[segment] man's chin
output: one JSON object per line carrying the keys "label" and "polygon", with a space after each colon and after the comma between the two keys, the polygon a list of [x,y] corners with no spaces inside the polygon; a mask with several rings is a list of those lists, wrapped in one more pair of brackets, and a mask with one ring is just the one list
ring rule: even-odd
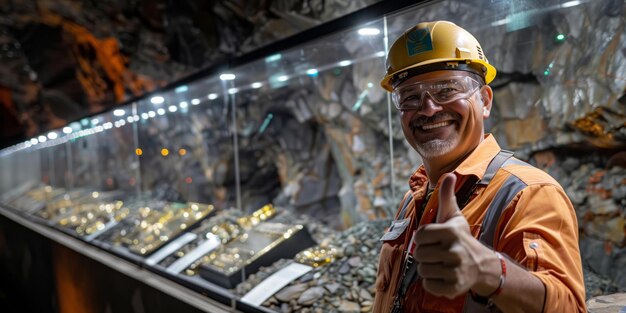
{"label": "man's chin", "polygon": [[448,153],[452,151],[454,147],[453,141],[449,140],[434,139],[424,143],[416,145],[417,152],[424,158],[428,158],[430,159],[443,156]]}

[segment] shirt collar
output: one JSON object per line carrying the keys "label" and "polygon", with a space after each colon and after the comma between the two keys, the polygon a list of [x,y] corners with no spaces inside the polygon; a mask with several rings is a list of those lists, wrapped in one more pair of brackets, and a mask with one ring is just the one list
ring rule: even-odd
{"label": "shirt collar", "polygon": [[[454,171],[459,176],[465,176],[474,175],[481,180],[490,162],[501,150],[493,135],[487,133],[484,138],[484,139]],[[410,188],[413,193],[414,198],[419,199],[423,197],[427,191],[428,179],[423,163],[412,175],[409,180],[409,184]]]}
{"label": "shirt collar", "polygon": [[454,171],[456,173],[463,176],[474,175],[481,180],[488,166],[492,160],[500,151],[500,147],[493,136],[490,134],[486,134],[484,139]]}

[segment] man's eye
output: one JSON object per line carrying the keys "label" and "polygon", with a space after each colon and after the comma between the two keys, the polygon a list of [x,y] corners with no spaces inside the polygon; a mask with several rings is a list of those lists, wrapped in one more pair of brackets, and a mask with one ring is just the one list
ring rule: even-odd
{"label": "man's eye", "polygon": [[454,88],[450,87],[445,87],[447,88],[443,88],[438,92],[441,94],[447,94],[457,92],[458,90]]}
{"label": "man's eye", "polygon": [[420,99],[419,95],[415,94],[411,95],[410,95],[406,97],[402,100],[402,102],[415,101],[419,101]]}

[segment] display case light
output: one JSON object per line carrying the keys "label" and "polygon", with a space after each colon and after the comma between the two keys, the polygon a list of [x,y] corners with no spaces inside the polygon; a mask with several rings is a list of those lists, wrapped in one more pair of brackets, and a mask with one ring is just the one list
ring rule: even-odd
{"label": "display case light", "polygon": [[143,120],[147,120],[149,117],[148,113],[145,112],[141,114],[141,117]]}
{"label": "display case light", "polygon": [[237,88],[230,88],[229,90],[228,88],[228,93],[230,94],[234,94],[238,92],[240,90]]}
{"label": "display case light", "polygon": [[119,126],[124,126],[126,123],[127,122],[123,119],[121,119],[117,122],[121,125]]}
{"label": "display case light", "polygon": [[133,117],[131,116],[127,117],[128,124],[129,123],[133,123],[134,121]]}
{"label": "display case light", "polygon": [[188,107],[188,103],[185,101],[183,101],[179,103],[179,107],[182,109],[184,109]]}
{"label": "display case light", "polygon": [[255,89],[261,88],[264,85],[260,82],[255,82],[251,84],[251,87]]}
{"label": "display case light", "polygon": [[234,74],[230,73],[224,73],[219,76],[220,80],[225,81],[233,80],[237,77]]}
{"label": "display case light", "polygon": [[176,93],[180,93],[188,91],[188,86],[184,85],[177,87],[175,90]]}
{"label": "display case light", "polygon": [[192,105],[196,105],[200,104],[201,100],[196,98],[197,99],[192,99],[191,102]]}
{"label": "display case light", "polygon": [[373,83],[372,82],[368,82],[367,86],[368,88],[372,88],[373,87]]}
{"label": "display case light", "polygon": [[376,53],[375,56],[378,57],[385,57],[386,55],[385,51],[380,51]]}
{"label": "display case light", "polygon": [[287,81],[290,78],[286,75],[282,75],[278,77],[277,80],[283,82]]}
{"label": "display case light", "polygon": [[108,123],[104,123],[103,126],[103,127],[105,130],[110,129],[114,126],[113,125],[111,122],[106,122]]}
{"label": "display case light", "polygon": [[139,115],[133,115],[133,119],[135,122],[139,121],[140,118]]}
{"label": "display case light", "polygon": [[358,30],[359,35],[366,36],[372,36],[380,34],[380,30],[377,28],[372,28],[368,27],[366,28],[362,28]]}
{"label": "display case light", "polygon": [[114,116],[116,116],[120,117],[125,115],[125,110],[121,109],[117,109],[113,111]]}
{"label": "display case light", "polygon": [[306,72],[307,75],[312,76],[317,76],[319,72],[318,71],[317,69],[311,68],[313,69],[308,69]]}
{"label": "display case light", "polygon": [[95,118],[91,120],[91,124],[93,125],[97,125],[99,122],[100,121],[96,118]]}
{"label": "display case light", "polygon": [[282,59],[282,55],[279,53],[277,54],[276,54],[266,57],[265,61],[267,62],[265,63],[270,63],[278,61]]}
{"label": "display case light", "polygon": [[159,115],[163,115],[165,114],[165,110],[163,108],[159,108],[157,111],[158,116]]}
{"label": "display case light", "polygon": [[508,18],[501,19],[493,22],[489,25],[496,27],[494,26],[500,26],[508,24],[511,20],[507,17]]}
{"label": "display case light", "polygon": [[207,97],[209,100],[214,100],[218,98],[218,94],[214,93],[209,94]]}
{"label": "display case light", "polygon": [[47,134],[47,138],[51,140],[53,140],[57,138],[58,138],[58,134],[55,132],[51,132]]}
{"label": "display case light", "polygon": [[178,109],[178,107],[173,105],[172,105],[168,107],[169,112],[173,112],[172,113],[177,111]]}
{"label": "display case light", "polygon": [[71,127],[67,126],[65,127],[64,127],[62,131],[63,131],[63,133],[67,134],[71,134],[73,130]]}
{"label": "display case light", "polygon": [[340,61],[338,64],[338,65],[343,67],[351,65],[353,63],[349,60],[342,60],[344,61]]}
{"label": "display case light", "polygon": [[156,112],[154,111],[150,111],[149,110],[148,115],[150,118],[154,118],[156,116]]}
{"label": "display case light", "polygon": [[30,138],[30,143],[34,145],[38,144],[39,142],[37,138],[32,138],[31,140]]}
{"label": "display case light", "polygon": [[38,137],[38,141],[41,143],[43,143],[47,141],[47,138],[45,136],[41,135]]}
{"label": "display case light", "polygon": [[561,8],[566,8],[576,6],[581,4],[581,1],[569,1],[562,4],[561,3]]}
{"label": "display case light", "polygon": [[152,97],[150,101],[151,101],[152,104],[162,104],[164,102],[164,98],[161,96],[155,96],[153,97]]}

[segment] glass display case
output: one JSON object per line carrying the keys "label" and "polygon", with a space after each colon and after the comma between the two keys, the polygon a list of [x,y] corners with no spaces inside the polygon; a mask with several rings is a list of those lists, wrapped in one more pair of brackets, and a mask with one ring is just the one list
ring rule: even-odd
{"label": "glass display case", "polygon": [[[625,46],[626,39],[614,37],[625,17],[612,16],[602,1],[432,1],[362,23],[240,65],[158,91],[106,113],[95,115],[2,151],[0,155],[0,188],[2,204],[29,219],[54,227],[212,296],[218,289],[222,299],[236,299],[241,310],[260,311],[311,310],[334,311],[367,311],[372,306],[380,236],[406,191],[408,178],[422,161],[404,140],[397,112],[379,83],[385,71],[386,50],[393,40],[418,21],[445,19],[455,22],[476,35],[499,74],[494,84],[494,116],[487,125],[503,147],[515,150],[523,156],[546,147],[583,142],[585,138],[560,128],[564,121],[575,120],[598,104],[614,109],[626,83],[609,79],[626,73],[626,62],[610,50]],[[597,43],[591,33],[572,21],[585,16],[607,39],[597,56],[583,55],[578,46]],[[283,285],[264,297],[254,296],[254,287],[277,277],[283,277]],[[282,268],[298,268],[292,276],[280,273]],[[604,73],[592,72],[593,64],[602,66]],[[603,90],[580,88],[584,82]],[[524,125],[534,125],[533,129],[522,131]]]}

